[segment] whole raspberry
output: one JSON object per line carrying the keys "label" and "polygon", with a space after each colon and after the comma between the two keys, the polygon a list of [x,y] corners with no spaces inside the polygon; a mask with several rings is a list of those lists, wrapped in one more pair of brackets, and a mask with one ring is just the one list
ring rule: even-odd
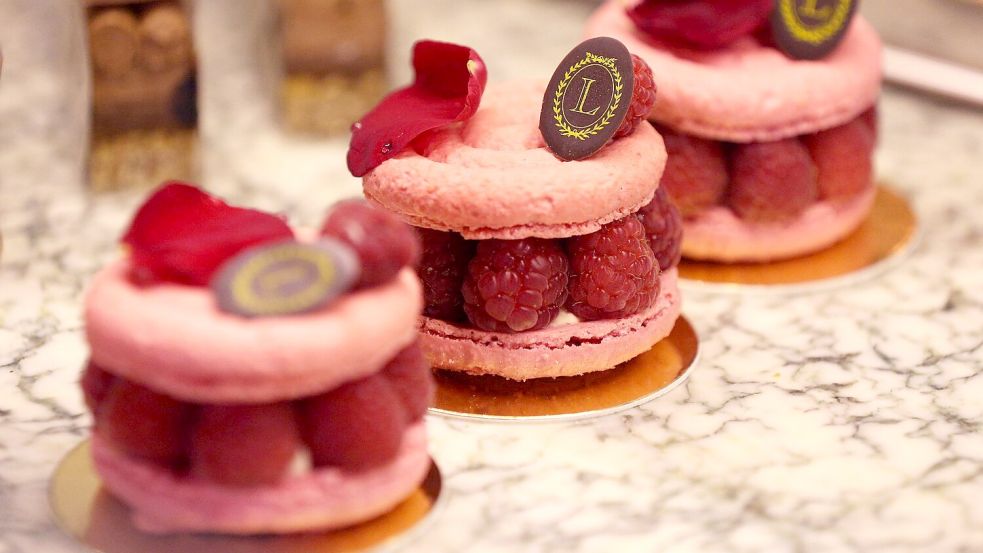
{"label": "whole raspberry", "polygon": [[660,185],[660,190],[664,187],[683,216],[692,216],[708,208],[722,203],[726,194],[729,176],[724,148],[720,142],[678,133],[660,126],[659,131],[663,136],[668,156],[666,167]]}
{"label": "whole raspberry", "polygon": [[298,418],[302,437],[308,446],[314,467],[335,466],[350,470],[365,470],[385,464],[397,456],[408,421],[401,399],[387,378],[381,374],[374,374],[365,378],[344,384],[327,392],[301,401]]}
{"label": "whole raspberry", "polygon": [[639,123],[647,118],[655,102],[657,90],[652,71],[648,64],[637,55],[631,54],[634,77],[634,83],[632,95],[632,100],[625,118],[613,137],[616,139],[631,134]]}
{"label": "whole raspberry", "polygon": [[670,200],[664,188],[660,186],[651,202],[639,211],[637,215],[644,227],[651,248],[658,262],[661,271],[665,271],[677,265],[681,258],[681,247],[683,231],[681,214]]}
{"label": "whole raspberry", "polygon": [[80,385],[83,391],[85,403],[95,419],[97,418],[100,406],[107,396],[117,380],[116,376],[108,372],[89,360],[80,380]]}
{"label": "whole raspberry", "polygon": [[120,451],[165,465],[172,466],[182,461],[186,453],[186,443],[189,426],[194,416],[193,406],[122,378],[118,378],[104,393],[96,420],[96,426],[101,436],[113,444]]}
{"label": "whole raspberry", "polygon": [[465,240],[460,234],[421,228],[416,228],[422,244],[422,256],[417,272],[423,284],[425,305],[424,312],[425,316],[453,322],[461,321],[465,318],[461,289],[467,270],[468,263],[474,255],[476,242]]}
{"label": "whole raspberry", "polygon": [[860,119],[867,125],[871,132],[874,140],[875,146],[879,140],[879,122],[878,107],[876,104],[862,114],[860,115]]}
{"label": "whole raspberry", "polygon": [[291,462],[302,445],[299,430],[292,406],[288,401],[270,404],[248,405],[202,405],[190,437],[190,471],[194,476],[219,484],[232,487],[256,487],[278,483],[286,476]]}
{"label": "whole raspberry", "polygon": [[321,230],[321,235],[335,238],[351,246],[357,253],[362,265],[359,287],[368,287],[381,284],[393,279],[404,266],[416,266],[420,256],[420,246],[417,238],[411,227],[389,212],[371,205],[364,200],[353,199],[340,202],[329,211]]}
{"label": "whole raspberry", "polygon": [[796,216],[818,199],[817,170],[805,146],[796,137],[773,142],[753,143],[737,147],[732,158],[732,177],[728,201],[733,209],[742,219],[768,222],[788,220]]}
{"label": "whole raspberry", "polygon": [[626,317],[647,309],[654,303],[659,291],[659,266],[651,248],[642,222],[636,216],[630,216],[606,225],[594,233],[569,239],[567,243],[571,266],[570,292],[566,305],[567,309],[582,320],[594,320]]}
{"label": "whole raspberry", "polygon": [[496,332],[517,332],[544,328],[555,318],[567,298],[568,262],[562,248],[557,241],[534,238],[519,240],[487,240],[479,242],[476,255],[468,265],[468,272],[462,287],[465,311],[472,323],[479,329]]}
{"label": "whole raspberry", "polygon": [[408,421],[415,421],[424,415],[434,396],[435,385],[430,365],[419,346],[419,342],[415,341],[395,355],[382,370],[381,374],[388,380],[391,387],[401,400]]}
{"label": "whole raspberry", "polygon": [[871,185],[873,172],[872,159],[875,138],[864,119],[858,118],[846,124],[803,137],[803,141],[818,169],[818,185],[820,197],[825,199],[849,197],[858,194]]}

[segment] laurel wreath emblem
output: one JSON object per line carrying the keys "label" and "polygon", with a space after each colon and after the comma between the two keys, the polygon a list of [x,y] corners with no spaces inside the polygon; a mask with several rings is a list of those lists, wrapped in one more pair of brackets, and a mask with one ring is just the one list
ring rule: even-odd
{"label": "laurel wreath emblem", "polygon": [[[616,65],[616,59],[600,56],[587,52],[584,58],[569,68],[559,83],[554,96],[553,106],[554,120],[561,136],[574,138],[583,141],[597,134],[607,126],[614,117],[622,99],[623,83],[622,77]],[[594,125],[583,129],[575,129],[566,122],[562,114],[562,99],[564,92],[575,74],[582,68],[590,63],[598,63],[610,69],[614,82],[614,90],[613,101],[610,107]]]}

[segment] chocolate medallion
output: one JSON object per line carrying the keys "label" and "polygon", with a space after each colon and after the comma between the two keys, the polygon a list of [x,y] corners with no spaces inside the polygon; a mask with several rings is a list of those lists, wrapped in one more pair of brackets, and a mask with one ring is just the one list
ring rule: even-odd
{"label": "chocolate medallion", "polygon": [[624,121],[631,103],[634,84],[633,66],[630,53],[622,43],[610,37],[598,37],[583,42],[567,54],[554,73],[545,93],[540,121],[540,130],[549,148],[562,159],[573,160],[585,158],[599,150],[610,140]]}
{"label": "chocolate medallion", "polygon": [[775,9],[771,16],[772,34],[776,44],[785,54],[794,59],[814,60],[823,58],[837,47],[848,29],[857,7],[857,0],[776,0]]}
{"label": "chocolate medallion", "polygon": [[234,257],[220,268],[211,284],[220,308],[224,311],[246,317],[290,315],[309,312],[320,308],[351,288],[359,276],[360,268],[357,256],[348,246],[338,241],[326,238],[309,244],[288,240],[250,248]]}

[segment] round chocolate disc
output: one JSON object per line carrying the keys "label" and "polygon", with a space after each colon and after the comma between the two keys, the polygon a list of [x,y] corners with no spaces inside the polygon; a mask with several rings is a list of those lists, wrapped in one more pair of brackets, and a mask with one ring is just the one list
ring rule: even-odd
{"label": "round chocolate disc", "polygon": [[631,105],[634,81],[632,60],[629,51],[621,42],[609,37],[599,37],[584,41],[567,54],[554,73],[545,93],[540,121],[540,129],[546,143],[557,156],[566,160],[582,159],[600,150],[613,136],[624,120]]}
{"label": "round chocolate disc", "polygon": [[845,34],[855,13],[857,6],[857,0],[776,0],[775,8],[771,16],[772,33],[776,44],[785,54],[794,59],[816,60],[824,57],[835,49]]}
{"label": "round chocolate disc", "polygon": [[317,243],[306,244],[290,240],[257,246],[246,250],[225,263],[210,283],[221,310],[246,317],[279,316],[309,312],[324,306],[333,299],[351,289],[360,274],[360,266],[357,256],[347,245],[332,239],[323,239]]}

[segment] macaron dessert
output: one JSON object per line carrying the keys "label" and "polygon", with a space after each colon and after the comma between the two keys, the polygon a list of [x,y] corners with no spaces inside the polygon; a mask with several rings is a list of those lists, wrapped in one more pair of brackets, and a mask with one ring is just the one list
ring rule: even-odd
{"label": "macaron dessert", "polygon": [[646,61],[660,78],[659,96],[649,115],[665,139],[669,160],[661,183],[684,216],[683,257],[722,262],[763,262],[797,257],[826,248],[851,234],[866,218],[876,197],[871,160],[876,142],[876,107],[881,85],[881,42],[875,30],[856,12],[856,0],[721,0],[631,1],[608,0],[587,21],[586,36],[615,36]]}
{"label": "macaron dessert", "polygon": [[432,376],[417,343],[416,328],[422,304],[421,286],[411,267],[418,261],[419,246],[412,230],[389,214],[358,200],[340,203],[329,212],[320,233],[297,235],[276,215],[228,205],[194,187],[173,182],[158,189],[140,208],[122,240],[126,254],[96,275],[85,297],[84,320],[91,356],[80,383],[93,418],[92,447],[95,468],[109,492],[131,508],[134,526],[151,533],[279,534],[330,530],[367,520],[391,510],[418,487],[431,466],[422,417],[432,396]]}
{"label": "macaron dessert", "polygon": [[394,92],[355,125],[347,162],[353,175],[363,177],[364,196],[416,227],[424,245],[419,272],[424,288],[424,315],[420,321],[421,346],[433,367],[479,375],[495,375],[513,380],[572,376],[607,370],[642,353],[669,334],[681,311],[677,277],[682,220],[658,184],[667,159],[661,135],[644,119],[657,95],[651,69],[616,40],[598,39],[580,44],[563,60],[551,82],[509,82],[486,87],[486,65],[472,48],[424,40],[413,47],[414,84]]}

